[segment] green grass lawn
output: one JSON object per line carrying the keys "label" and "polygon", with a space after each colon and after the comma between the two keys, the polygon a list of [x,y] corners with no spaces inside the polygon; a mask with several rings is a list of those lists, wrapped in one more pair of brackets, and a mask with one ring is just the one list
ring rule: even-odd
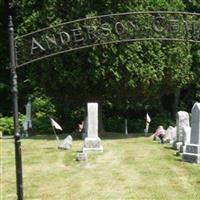
{"label": "green grass lawn", "polygon": [[[176,156],[174,150],[170,149],[168,145],[162,145],[148,137],[130,135],[126,136],[116,137],[112,135],[108,135],[101,140],[104,148],[104,153],[90,154],[87,162],[77,162],[75,159],[77,152],[81,150],[84,142],[80,140],[73,141],[73,146],[71,150],[67,151],[58,150],[55,138],[48,136],[37,136],[27,139],[22,139],[22,150],[24,185],[24,199],[28,200],[120,200],[132,199],[139,200],[158,200],[200,200],[200,165],[186,163],[181,161],[180,157]],[[14,149],[13,139],[1,139],[1,163],[2,167],[1,182],[1,200],[16,200],[15,166]]]}

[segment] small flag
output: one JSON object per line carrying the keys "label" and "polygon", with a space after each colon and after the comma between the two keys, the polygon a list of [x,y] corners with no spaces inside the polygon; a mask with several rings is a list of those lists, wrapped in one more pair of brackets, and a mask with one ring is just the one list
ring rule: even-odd
{"label": "small flag", "polygon": [[61,126],[54,120],[51,118],[50,118],[52,126],[56,128],[54,129],[63,130]]}
{"label": "small flag", "polygon": [[149,123],[151,122],[151,119],[149,115],[148,114],[147,112],[146,114],[146,122]]}

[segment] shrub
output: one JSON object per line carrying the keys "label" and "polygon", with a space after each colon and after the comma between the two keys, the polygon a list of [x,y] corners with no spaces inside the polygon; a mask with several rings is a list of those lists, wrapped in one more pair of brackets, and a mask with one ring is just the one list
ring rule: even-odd
{"label": "shrub", "polygon": [[83,120],[84,122],[84,112],[85,108],[83,107],[77,107],[79,108],[75,108],[71,109],[69,113],[68,112],[68,117],[66,123],[64,123],[65,129],[69,132],[77,131],[75,130],[78,128],[78,124],[82,122]]}
{"label": "shrub", "polygon": [[3,134],[4,135],[12,135],[13,133],[14,128],[13,117],[9,117],[7,116],[5,117],[1,117],[0,120],[0,130]]}
{"label": "shrub", "polygon": [[45,134],[52,132],[51,128],[50,121],[49,117],[54,116],[56,112],[56,111],[55,107],[50,98],[44,95],[43,95],[39,97],[35,97],[32,102],[32,111],[33,115],[32,119],[33,129],[34,133]]}
{"label": "shrub", "polygon": [[[3,134],[4,135],[13,135],[14,133],[14,127],[13,116],[6,116],[4,117],[0,117],[0,130]],[[21,114],[19,114],[19,124],[21,127],[25,119],[25,116]]]}
{"label": "shrub", "polygon": [[111,117],[103,120],[105,131],[112,132],[123,132],[124,130],[124,119],[121,117]]}

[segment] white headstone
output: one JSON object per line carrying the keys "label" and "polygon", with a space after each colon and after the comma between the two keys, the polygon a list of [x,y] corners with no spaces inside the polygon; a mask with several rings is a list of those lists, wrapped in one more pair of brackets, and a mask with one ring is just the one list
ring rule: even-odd
{"label": "white headstone", "polygon": [[151,120],[150,116],[149,115],[147,111],[146,116],[146,125],[144,131],[146,137],[148,135],[149,127]]}
{"label": "white headstone", "polygon": [[189,114],[187,112],[183,111],[179,111],[177,114],[177,123],[176,121],[177,125],[177,140],[180,142],[184,142],[184,134],[183,127],[190,126],[189,119]]}
{"label": "white headstone", "polygon": [[183,127],[184,139],[184,145],[189,144],[190,144],[191,134],[191,127],[189,126],[185,126]]}
{"label": "white headstone", "polygon": [[195,103],[192,109],[192,118],[191,129],[191,133],[190,144],[186,144],[183,151],[182,158],[185,161],[195,163],[200,163],[200,103]]}
{"label": "white headstone", "polygon": [[177,136],[176,140],[173,144],[173,146],[174,148],[179,150],[181,149],[180,146],[181,148],[184,144],[184,134],[183,127],[188,126],[189,126],[189,114],[187,112],[183,111],[179,111],[176,116],[176,122],[177,132]]}
{"label": "white headstone", "polygon": [[103,151],[103,147],[101,145],[101,140],[98,136],[98,103],[88,103],[87,106],[88,119],[87,130],[87,136],[84,141],[83,153],[84,152],[90,152]]}
{"label": "white headstone", "polygon": [[58,148],[60,149],[67,150],[71,149],[72,145],[72,140],[73,140],[71,135],[68,135],[64,140],[62,143],[63,144],[60,144]]}
{"label": "white headstone", "polygon": [[174,127],[170,126],[169,126],[165,132],[164,141],[166,143],[170,143],[172,140],[172,133],[174,129]]}
{"label": "white headstone", "polygon": [[172,144],[176,141],[177,135],[177,127],[173,127],[170,132],[171,136],[171,139],[170,144]]}
{"label": "white headstone", "polygon": [[99,137],[98,136],[98,104],[96,103],[88,103],[87,107],[88,111],[88,129],[87,131],[88,137],[93,138]]}

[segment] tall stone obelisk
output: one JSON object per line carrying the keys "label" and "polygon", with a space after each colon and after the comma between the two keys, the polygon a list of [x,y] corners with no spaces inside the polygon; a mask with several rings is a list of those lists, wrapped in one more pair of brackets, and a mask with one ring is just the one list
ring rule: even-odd
{"label": "tall stone obelisk", "polygon": [[103,148],[101,144],[101,140],[98,136],[98,103],[88,103],[87,106],[88,119],[87,132],[87,137],[85,138],[84,143],[83,152],[99,152],[103,151]]}

